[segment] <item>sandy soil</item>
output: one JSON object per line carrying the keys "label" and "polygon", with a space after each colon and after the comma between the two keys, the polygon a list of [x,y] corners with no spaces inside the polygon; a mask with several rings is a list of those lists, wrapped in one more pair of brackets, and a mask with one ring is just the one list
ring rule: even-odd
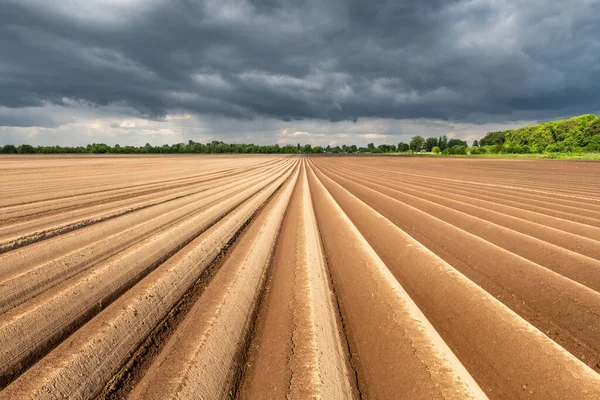
{"label": "sandy soil", "polygon": [[0,160],[0,398],[90,398],[183,399],[262,398],[551,399],[600,399],[600,163],[569,161],[369,157],[220,156],[1,156]]}

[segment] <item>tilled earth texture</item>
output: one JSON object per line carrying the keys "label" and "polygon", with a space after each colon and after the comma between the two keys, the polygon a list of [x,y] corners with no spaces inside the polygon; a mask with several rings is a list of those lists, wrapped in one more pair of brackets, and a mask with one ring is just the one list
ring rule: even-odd
{"label": "tilled earth texture", "polygon": [[399,157],[199,156],[1,156],[0,162],[0,399],[124,398],[143,399],[545,399],[600,399],[600,163],[550,160],[520,160]]}

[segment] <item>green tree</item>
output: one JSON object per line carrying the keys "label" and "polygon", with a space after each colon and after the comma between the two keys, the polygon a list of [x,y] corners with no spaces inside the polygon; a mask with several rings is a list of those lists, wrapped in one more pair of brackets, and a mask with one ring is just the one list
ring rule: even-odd
{"label": "green tree", "polygon": [[492,145],[503,144],[505,140],[505,134],[502,132],[488,132],[482,140],[481,138],[480,145],[483,146]]}
{"label": "green tree", "polygon": [[444,136],[440,136],[438,140],[438,146],[442,151],[448,148],[448,139],[446,135],[442,135]]}
{"label": "green tree", "polygon": [[448,141],[448,147],[461,146],[468,147],[467,142],[462,140],[453,138]]}
{"label": "green tree", "polygon": [[439,147],[439,143],[438,138],[434,137],[430,137],[426,139],[424,144],[423,147],[427,152],[431,152],[434,147]]}
{"label": "green tree", "polygon": [[593,136],[586,147],[586,150],[592,152],[600,152],[600,134]]}
{"label": "green tree", "polygon": [[418,136],[414,136],[411,140],[409,144],[410,151],[411,150],[415,152],[419,152],[423,148],[425,141],[424,137]]}
{"label": "green tree", "polygon": [[399,152],[405,152],[409,151],[409,145],[403,142],[399,142],[397,146],[398,153]]}
{"label": "green tree", "polygon": [[3,146],[2,151],[3,154],[17,154],[18,152],[18,151],[17,147],[11,144],[8,144]]}
{"label": "green tree", "polygon": [[36,152],[34,147],[28,144],[23,144],[18,147],[18,153],[21,154],[35,154]]}

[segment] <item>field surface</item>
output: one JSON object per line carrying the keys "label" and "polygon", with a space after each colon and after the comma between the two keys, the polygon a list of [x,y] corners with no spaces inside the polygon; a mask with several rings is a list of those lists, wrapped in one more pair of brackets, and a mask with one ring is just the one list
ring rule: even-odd
{"label": "field surface", "polygon": [[600,163],[572,161],[391,157],[220,156],[62,156],[0,157],[0,399],[110,398],[157,399],[304,399],[311,398],[334,399],[600,399]]}

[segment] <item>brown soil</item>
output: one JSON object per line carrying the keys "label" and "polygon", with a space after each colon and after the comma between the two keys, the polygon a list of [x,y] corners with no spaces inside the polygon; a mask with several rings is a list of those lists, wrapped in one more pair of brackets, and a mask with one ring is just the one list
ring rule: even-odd
{"label": "brown soil", "polygon": [[600,399],[600,163],[568,161],[374,157],[220,156],[48,156],[0,157],[0,367],[0,398],[225,398],[385,398]]}

